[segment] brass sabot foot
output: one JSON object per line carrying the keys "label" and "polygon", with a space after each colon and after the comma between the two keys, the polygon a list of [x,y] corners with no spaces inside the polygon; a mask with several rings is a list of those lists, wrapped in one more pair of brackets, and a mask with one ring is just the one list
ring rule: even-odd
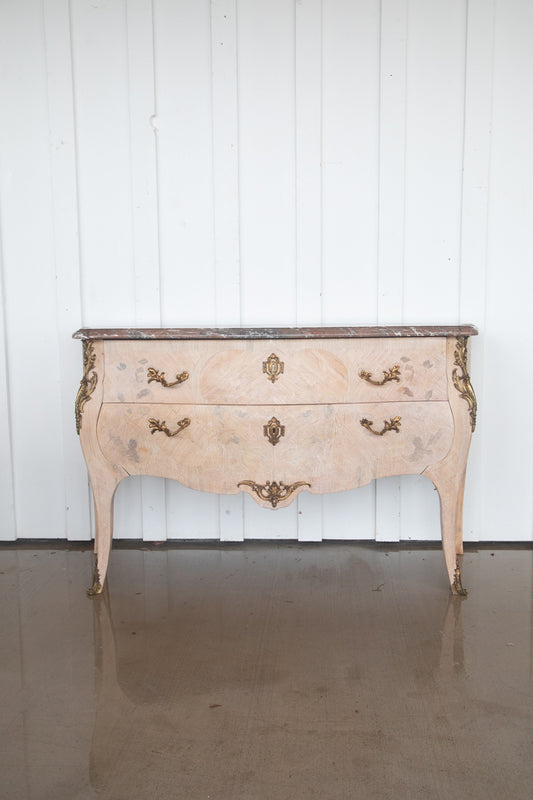
{"label": "brass sabot foot", "polygon": [[454,581],[451,587],[452,594],[458,596],[467,596],[468,593],[466,589],[463,588],[461,580],[461,574],[459,566],[456,566],[454,574]]}
{"label": "brass sabot foot", "polygon": [[93,582],[92,586],[87,590],[87,596],[92,597],[102,594],[103,588],[100,580],[100,576],[97,563],[96,561],[94,573]]}

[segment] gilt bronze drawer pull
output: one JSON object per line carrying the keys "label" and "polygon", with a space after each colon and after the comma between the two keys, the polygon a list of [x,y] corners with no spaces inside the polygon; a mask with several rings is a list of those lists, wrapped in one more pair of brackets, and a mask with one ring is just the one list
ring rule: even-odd
{"label": "gilt bronze drawer pull", "polygon": [[275,353],[272,353],[262,365],[263,373],[267,374],[269,380],[270,380],[273,384],[284,371],[284,362],[281,361]]}
{"label": "gilt bronze drawer pull", "polygon": [[400,382],[400,365],[394,365],[390,370],[383,370],[384,377],[380,382],[372,379],[372,373],[362,369],[359,373],[360,378],[376,386],[381,386],[390,381]]}
{"label": "gilt bronze drawer pull", "polygon": [[168,388],[181,384],[189,378],[189,373],[186,371],[176,375],[176,379],[173,383],[168,383],[165,378],[165,372],[160,372],[151,366],[147,371],[148,383],[154,382],[159,382],[163,387]]}
{"label": "gilt bronze drawer pull", "polygon": [[310,483],[302,481],[287,485],[281,481],[278,483],[275,481],[267,481],[265,485],[261,485],[249,480],[243,480],[236,485],[239,487],[245,485],[250,487],[255,494],[261,499],[270,502],[273,508],[276,508],[279,502],[284,500],[290,496],[295,490],[303,486],[311,487]]}
{"label": "gilt bronze drawer pull", "polygon": [[381,436],[390,431],[394,431],[398,433],[401,423],[400,421],[401,419],[400,415],[390,419],[390,421],[384,420],[384,427],[381,431],[377,431],[372,428],[373,422],[365,418],[360,420],[360,424],[374,434],[374,435]]}
{"label": "gilt bronze drawer pull", "polygon": [[263,426],[263,430],[264,436],[268,438],[269,442],[273,445],[276,445],[285,434],[285,426],[281,424],[278,418],[272,417],[267,424]]}
{"label": "gilt bronze drawer pull", "polygon": [[190,418],[183,418],[177,422],[178,428],[173,432],[170,431],[166,425],[166,421],[160,421],[154,418],[151,418],[147,421],[152,434],[159,431],[165,433],[167,437],[174,437],[191,424]]}

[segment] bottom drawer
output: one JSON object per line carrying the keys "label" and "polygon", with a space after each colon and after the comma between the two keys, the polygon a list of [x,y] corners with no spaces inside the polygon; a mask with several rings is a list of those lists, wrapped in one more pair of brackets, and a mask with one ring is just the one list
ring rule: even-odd
{"label": "bottom drawer", "polygon": [[[242,490],[250,492],[256,501],[267,507],[287,505],[300,490],[323,493],[357,488],[378,477],[420,473],[446,456],[453,441],[453,418],[447,402],[271,406],[234,406],[126,404],[104,404],[99,417],[97,435],[102,452],[108,460],[123,467],[129,474],[159,476],[175,479],[191,489],[232,495]],[[276,490],[282,486],[294,487],[293,491]]]}

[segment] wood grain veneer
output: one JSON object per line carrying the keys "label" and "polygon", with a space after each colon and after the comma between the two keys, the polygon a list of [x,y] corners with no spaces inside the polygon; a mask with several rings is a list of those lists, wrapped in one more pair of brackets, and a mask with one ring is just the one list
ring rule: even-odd
{"label": "wood grain veneer", "polygon": [[419,473],[431,478],[440,495],[443,548],[449,581],[454,593],[463,593],[456,557],[462,553],[462,508],[467,455],[475,419],[475,400],[466,364],[466,341],[478,331],[471,325],[422,327],[249,329],[83,329],[73,334],[84,341],[84,371],[76,406],[80,437],[94,494],[96,571],[92,595],[103,591],[112,540],[113,498],[118,483],[129,475],[150,475],[175,479],[191,489],[226,494],[247,491],[259,505],[271,509],[289,505],[300,492],[331,493],[359,487],[378,477]]}

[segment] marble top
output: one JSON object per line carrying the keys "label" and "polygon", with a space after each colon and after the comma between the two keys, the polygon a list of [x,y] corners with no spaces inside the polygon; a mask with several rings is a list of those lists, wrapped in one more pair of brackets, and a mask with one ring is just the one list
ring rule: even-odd
{"label": "marble top", "polygon": [[462,325],[370,326],[285,327],[264,327],[260,328],[240,327],[153,328],[81,328],[73,334],[73,338],[87,340],[156,340],[239,339],[325,339],[424,337],[465,337],[477,335],[477,328],[469,324]]}

